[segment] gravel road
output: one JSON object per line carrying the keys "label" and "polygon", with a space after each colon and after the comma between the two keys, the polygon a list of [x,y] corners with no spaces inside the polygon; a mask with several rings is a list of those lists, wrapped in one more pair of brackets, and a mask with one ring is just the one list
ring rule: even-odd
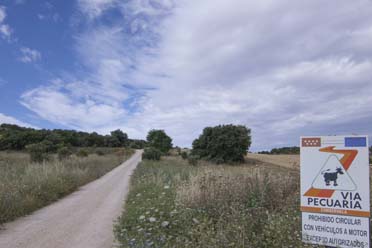
{"label": "gravel road", "polygon": [[136,153],[128,160],[101,178],[82,187],[77,191],[55,203],[35,212],[31,215],[19,219],[5,225],[5,229],[0,230],[0,248],[109,248],[113,246],[114,239],[113,234],[113,221],[120,215],[125,197],[128,191],[129,179],[131,174],[141,159],[141,151],[136,151]]}

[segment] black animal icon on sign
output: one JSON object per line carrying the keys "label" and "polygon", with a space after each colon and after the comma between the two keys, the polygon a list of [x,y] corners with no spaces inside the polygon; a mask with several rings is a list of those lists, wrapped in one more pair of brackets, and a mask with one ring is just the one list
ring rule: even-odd
{"label": "black animal icon on sign", "polygon": [[343,168],[338,167],[335,172],[330,172],[330,169],[327,170],[322,172],[323,177],[324,175],[324,180],[326,184],[326,186],[330,186],[330,182],[333,181],[333,185],[336,186],[338,186],[337,182],[338,176],[338,174],[343,175],[344,173],[342,169]]}

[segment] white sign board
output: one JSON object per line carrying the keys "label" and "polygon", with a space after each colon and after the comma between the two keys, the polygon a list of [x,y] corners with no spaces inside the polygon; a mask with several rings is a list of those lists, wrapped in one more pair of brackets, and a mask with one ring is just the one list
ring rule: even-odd
{"label": "white sign board", "polygon": [[370,239],[369,230],[369,218],[338,215],[312,213],[302,212],[302,238],[304,242],[314,244],[324,245],[334,247],[347,248],[352,247],[369,248]]}
{"label": "white sign board", "polygon": [[301,137],[301,210],[303,213],[303,221],[302,225],[303,237],[303,241],[307,243],[327,245],[333,247],[369,247],[370,188],[369,177],[369,161],[368,136],[322,136],[320,137]]}

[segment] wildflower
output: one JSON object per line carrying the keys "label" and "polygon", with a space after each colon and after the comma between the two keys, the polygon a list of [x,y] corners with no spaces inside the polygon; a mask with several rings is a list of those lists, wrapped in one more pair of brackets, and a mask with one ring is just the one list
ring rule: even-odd
{"label": "wildflower", "polygon": [[161,226],[165,228],[165,227],[169,226],[169,222],[167,221],[163,221],[161,224]]}

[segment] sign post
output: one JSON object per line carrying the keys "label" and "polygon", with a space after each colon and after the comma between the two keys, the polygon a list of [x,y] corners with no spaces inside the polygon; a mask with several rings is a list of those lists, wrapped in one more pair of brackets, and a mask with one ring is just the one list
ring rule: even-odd
{"label": "sign post", "polygon": [[324,245],[328,247],[355,248],[355,247],[366,248],[370,247],[369,221],[370,211],[369,155],[368,142],[368,136],[320,136],[318,137],[301,137],[301,200],[302,222],[302,239],[304,243]]}

